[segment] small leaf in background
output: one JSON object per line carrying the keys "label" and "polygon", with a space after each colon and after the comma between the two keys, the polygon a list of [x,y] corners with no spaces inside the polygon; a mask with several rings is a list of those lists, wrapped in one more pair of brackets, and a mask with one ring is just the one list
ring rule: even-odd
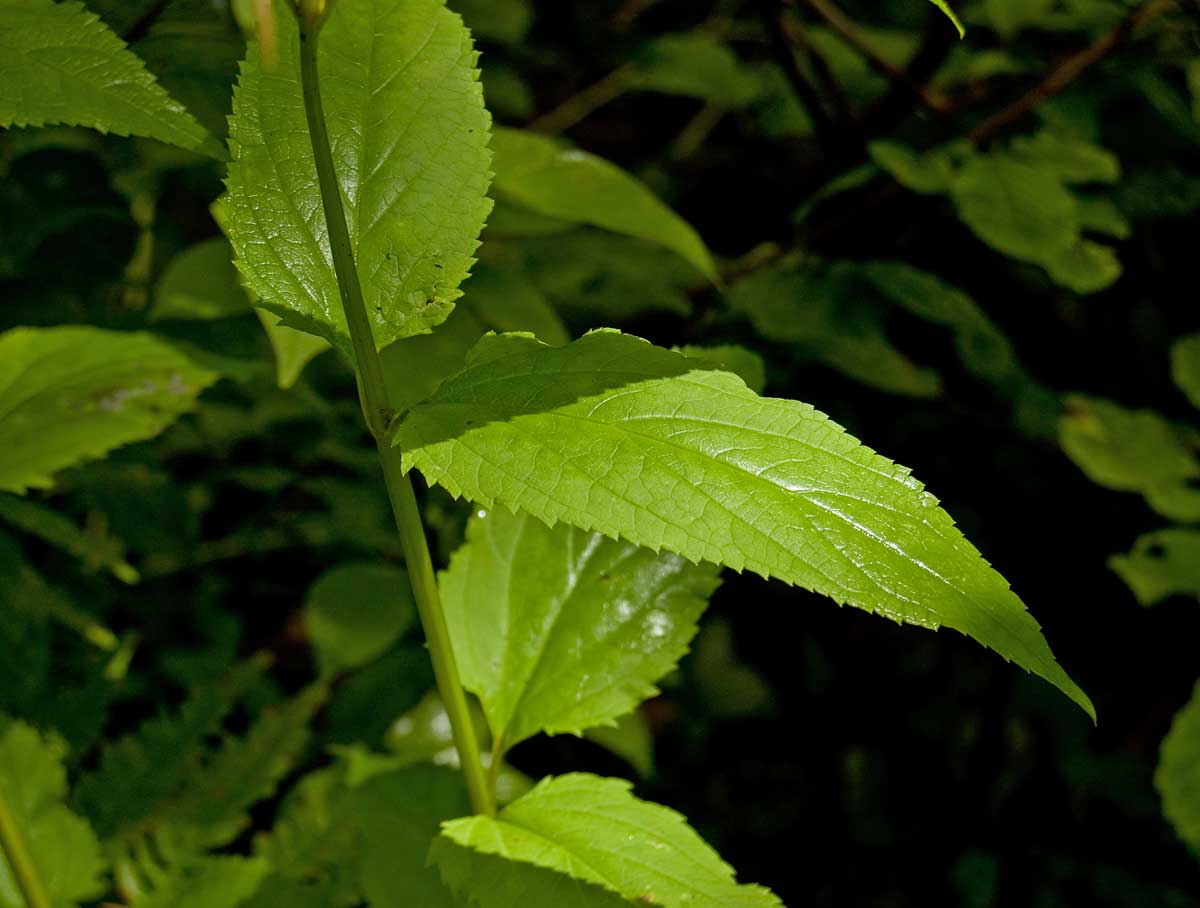
{"label": "small leaf in background", "polygon": [[441,822],[470,812],[460,774],[451,770],[426,764],[378,775],[362,783],[353,791],[357,815],[363,831],[362,888],[372,908],[454,908],[456,902],[438,878],[438,872],[428,865],[429,848]]}
{"label": "small leaf in background", "polygon": [[755,393],[761,394],[766,384],[764,359],[759,354],[739,345],[728,344],[708,346],[687,345],[673,349],[683,355],[709,361],[737,375]]}
{"label": "small leaf in background", "polygon": [[236,908],[257,891],[271,868],[263,859],[232,856],[216,856],[190,860],[182,866],[166,868],[151,890],[134,902],[136,908]]}
{"label": "small leaf in background", "polygon": [[456,891],[475,896],[483,905],[495,904],[461,871],[472,859],[464,850],[504,856],[516,865],[509,871],[522,880],[522,864],[531,864],[602,887],[633,902],[640,901],[671,908],[768,908],[782,904],[768,889],[736,883],[731,868],[672,809],[634,798],[629,782],[579,773],[544,779],[534,789],[492,817],[477,816],[446,822],[429,855]]}
{"label": "small leaf in background", "polygon": [[440,580],[447,622],[465,688],[480,696],[493,735],[510,747],[539,732],[580,734],[587,728],[611,722],[658,692],[654,683],[674,668],[696,631],[696,623],[718,582],[719,567],[694,565],[675,555],[661,554],[561,524],[551,529],[534,517],[499,507],[477,513],[468,525],[466,543],[454,556]]}
{"label": "small leaf in background", "polygon": [[1154,777],[1155,785],[1161,795],[1164,814],[1182,840],[1200,857],[1200,683],[1198,683],[1188,703],[1177,713],[1170,729],[1161,746],[1160,761]]}
{"label": "small leaf in background", "polygon": [[614,724],[597,726],[586,730],[583,737],[604,748],[629,764],[642,779],[648,779],[655,774],[653,733],[643,711],[636,710],[617,719]]}
{"label": "small leaf in background", "polygon": [[515,335],[485,337],[473,351],[463,372],[445,381],[430,399],[412,410],[395,434],[407,462],[452,493],[488,507],[498,503],[553,524],[560,521],[642,545],[784,580],[895,620],[929,627],[952,626],[1056,685],[1091,715],[1091,702],[1058,665],[1033,618],[1002,577],[987,564],[909,471],[874,453],[808,404],[755,396],[738,377],[615,331],[599,331],[558,349]]}
{"label": "small leaf in background", "polygon": [[577,222],[644,239],[675,251],[712,280],[717,276],[710,254],[695,230],[663,203],[646,186],[610,162],[547,137],[519,130],[497,127],[492,143],[495,175],[494,188],[498,194],[542,214]]}
{"label": "small leaf in background", "polygon": [[1103,399],[1072,395],[1066,399],[1066,408],[1059,422],[1059,439],[1065,453],[1093,482],[1118,491],[1140,492],[1155,511],[1169,518],[1188,521],[1200,520],[1200,490],[1192,486],[1200,476],[1200,463],[1195,454],[1196,444],[1183,429],[1172,424],[1156,412],[1145,410],[1130,410]]}
{"label": "small leaf in background", "polygon": [[[425,333],[448,317],[472,262],[478,236],[492,203],[486,198],[490,157],[487,147],[491,119],[483,107],[474,47],[461,19],[436,0],[339,0],[320,36],[320,74],[332,149],[346,203],[346,216],[376,344],[381,348],[399,338]],[[292,16],[280,16],[278,65],[264,73],[253,44],[243,65],[230,126],[227,229],[249,292],[291,327],[322,336],[349,353],[349,337],[331,259],[301,97],[298,32]]]}
{"label": "small leaf in background", "polygon": [[324,338],[288,327],[274,313],[255,306],[254,311],[267,335],[275,357],[277,385],[283,389],[289,389],[295,385],[306,366],[317,356],[330,349],[329,344]]}
{"label": "small leaf in background", "polygon": [[774,708],[771,689],[766,680],[738,656],[735,648],[732,628],[727,620],[718,618],[707,623],[695,642],[692,653],[686,665],[698,689],[704,709],[719,717],[732,718],[770,714]]}
{"label": "small leaf in background", "polygon": [[304,624],[323,674],[332,674],[366,665],[384,653],[413,625],[416,614],[408,575],[403,569],[384,563],[354,563],[339,566],[323,573],[309,589],[304,605]]}
{"label": "small leaf in background", "polygon": [[[107,869],[96,837],[89,825],[66,806],[67,780],[63,764],[64,748],[24,723],[0,718],[0,799],[9,821],[23,840],[29,857],[51,903],[57,908],[90,902],[104,893],[105,887],[100,875]],[[0,905],[4,908],[27,908],[7,860],[0,852]]]}
{"label": "small leaf in background", "polygon": [[1172,379],[1196,408],[1200,409],[1200,334],[1192,334],[1177,340],[1172,346],[1170,356]]}
{"label": "small leaf in background", "polygon": [[90,327],[17,328],[0,335],[0,435],[6,440],[0,455],[0,490],[19,492],[52,486],[54,472],[98,457],[123,444],[152,437],[193,406],[197,395],[218,376],[197,366],[171,346],[147,334],[114,332]]}
{"label": "small leaf in background", "polygon": [[220,146],[183,106],[169,96],[146,69],[144,64],[96,15],[77,2],[56,3],[51,0],[1,0],[0,5],[0,109],[0,126],[78,125],[126,136],[144,136],[219,158],[224,156]]}
{"label": "small leaf in background", "polygon": [[461,15],[473,34],[481,40],[489,40],[504,44],[517,44],[525,37],[534,20],[534,10],[529,0],[449,0],[448,6]]}
{"label": "small leaf in background", "polygon": [[1043,129],[1031,136],[1021,136],[1014,138],[1010,144],[1010,151],[1014,158],[1053,176],[1065,184],[1096,183],[1115,183],[1120,177],[1120,162],[1112,152],[1100,146],[1048,129]]}
{"label": "small leaf in background", "polygon": [[943,194],[949,192],[955,172],[954,162],[946,151],[940,150],[921,153],[896,140],[875,140],[868,145],[868,151],[873,161],[905,187],[915,192],[926,194]]}
{"label": "small leaf in background", "polygon": [[1135,542],[1130,553],[1111,556],[1107,563],[1132,590],[1141,606],[1149,606],[1173,595],[1184,595],[1200,598],[1200,531],[1181,528],[1167,528],[1142,535]]}
{"label": "small leaf in background", "polygon": [[666,35],[655,39],[640,49],[635,58],[632,80],[634,86],[640,89],[697,98],[730,110],[746,107],[760,97],[764,89],[763,83],[752,70],[742,64],[729,48],[709,34],[696,31],[683,34]]}
{"label": "small leaf in background", "polygon": [[155,290],[152,319],[213,319],[244,314],[250,311],[250,303],[240,283],[237,271],[233,264],[231,248],[225,238],[214,238],[197,244],[183,251],[169,262]]}

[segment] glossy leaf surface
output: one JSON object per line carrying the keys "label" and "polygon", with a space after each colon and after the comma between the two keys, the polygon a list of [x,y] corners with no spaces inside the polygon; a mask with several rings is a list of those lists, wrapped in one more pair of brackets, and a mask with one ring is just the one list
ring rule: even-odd
{"label": "glossy leaf surface", "polygon": [[1037,625],[1004,579],[986,563],[909,471],[874,453],[808,404],[756,396],[734,375],[617,332],[603,330],[561,348],[549,348],[524,335],[488,336],[475,348],[464,371],[451,378],[401,423],[396,438],[410,463],[454,495],[523,510],[551,524],[560,521],[642,545],[781,579],[892,619],[928,627],[952,626],[1055,684],[1090,712],[1090,701],[1057,665]]}
{"label": "glossy leaf surface", "polygon": [[696,631],[696,623],[717,583],[718,569],[710,565],[697,566],[676,555],[660,553],[561,524],[552,529],[534,517],[497,508],[475,514],[468,526],[466,544],[455,554],[441,580],[444,608],[464,685],[480,697],[493,734],[511,746],[540,731],[577,734],[590,727],[607,724],[658,692],[653,683],[673,669]]}

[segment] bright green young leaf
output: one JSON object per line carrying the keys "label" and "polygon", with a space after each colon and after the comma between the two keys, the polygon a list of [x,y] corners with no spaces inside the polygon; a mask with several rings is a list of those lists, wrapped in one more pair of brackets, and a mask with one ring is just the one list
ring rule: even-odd
{"label": "bright green young leaf", "polygon": [[[320,75],[334,159],[342,189],[353,247],[377,346],[427,331],[447,318],[471,264],[477,238],[491,204],[486,197],[490,156],[487,148],[490,118],[483,106],[474,47],[461,19],[437,0],[339,0],[320,36]],[[230,130],[228,229],[247,288],[260,304],[281,317],[285,325],[322,336],[348,353],[349,338],[331,259],[301,95],[298,32],[291,15],[281,15],[277,66],[264,73],[256,46],[251,46],[236,90]]]}
{"label": "bright green young leaf", "polygon": [[715,266],[703,242],[693,229],[632,176],[604,159],[566,146],[556,140],[529,132],[497,127],[493,141],[496,192],[541,214],[592,225],[647,240],[673,250],[711,279],[716,277]]}
{"label": "bright green young leaf", "polygon": [[[629,900],[674,908],[768,908],[782,903],[765,887],[737,884],[732,870],[686,823],[685,818],[671,809],[633,797],[629,782],[577,773],[542,780],[531,792],[504,808],[496,818],[479,816],[446,822],[429,855],[453,889],[475,896],[480,905],[505,904],[488,899],[461,871],[472,860],[469,851],[502,856],[514,863],[509,872],[524,880],[524,865],[530,864],[607,889]],[[540,899],[532,904],[553,904]]]}
{"label": "bright green young leaf", "polygon": [[167,94],[141,62],[96,15],[77,2],[56,3],[51,0],[0,0],[0,126],[78,125],[126,136],[144,136],[219,158],[224,156],[219,145],[185,108]]}
{"label": "bright green young leaf", "polygon": [[[507,857],[458,845],[442,836],[435,840],[433,852],[445,886],[457,896],[460,904],[481,908],[532,908],[536,906],[569,906],[573,908],[627,908],[634,903],[599,885],[533,864],[514,861]],[[641,900],[646,905],[658,903]]]}
{"label": "bright green young leaf", "polygon": [[956,29],[960,38],[965,37],[965,29],[960,19],[954,11],[945,0],[929,0],[948,17]]}
{"label": "bright green young leaf", "polygon": [[893,619],[932,628],[952,626],[1055,684],[1091,713],[1091,703],[1055,661],[1037,625],[1005,581],[979,555],[909,471],[874,453],[812,407],[796,402],[755,396],[736,376],[617,332],[603,330],[556,349],[521,336],[484,337],[462,372],[443,383],[430,400],[415,408],[397,429],[396,442],[429,480],[486,506],[499,503],[554,524],[559,521],[649,547],[782,579]]}
{"label": "bright green young leaf", "polygon": [[466,306],[485,327],[499,332],[529,331],[545,343],[559,346],[569,341],[569,334],[560,317],[551,304],[526,275],[514,268],[496,267],[482,262],[475,267],[470,279],[464,287],[464,295],[461,305]]}
{"label": "bright green young leaf", "polygon": [[589,727],[610,723],[658,692],[653,683],[673,669],[695,634],[697,622],[718,582],[719,567],[694,565],[676,555],[661,554],[561,524],[552,529],[536,518],[499,507],[477,513],[468,524],[466,544],[454,554],[441,582],[446,617],[464,685],[481,699],[493,735],[510,747],[539,732],[579,734]]}
{"label": "bright green young leaf", "polygon": [[407,573],[400,568],[384,563],[354,563],[339,566],[322,574],[308,591],[304,606],[304,623],[323,672],[334,673],[364,665],[387,651],[415,621],[415,606]]}
{"label": "bright green young leaf", "polygon": [[45,329],[17,328],[0,335],[0,435],[5,441],[0,455],[0,490],[20,492],[52,486],[54,472],[101,456],[120,445],[154,436],[194,404],[196,396],[218,376],[199,367],[169,345],[146,334],[113,332],[89,327],[58,327]]}
{"label": "bright green young leaf", "polygon": [[1168,528],[1144,534],[1135,541],[1133,549],[1128,554],[1114,555],[1108,561],[1109,567],[1117,573],[1132,591],[1141,605],[1149,606],[1174,595],[1187,595],[1200,598],[1200,531],[1181,528]]}
{"label": "bright green young leaf", "polygon": [[454,908],[456,902],[439,879],[436,870],[427,865],[427,854],[441,822],[470,812],[461,777],[450,769],[423,764],[376,776],[354,789],[355,812],[363,830],[361,886],[372,908]]}
{"label": "bright green young leaf", "polygon": [[[54,908],[64,908],[93,900],[105,892],[101,875],[106,869],[96,837],[86,822],[68,809],[64,802],[68,793],[66,772],[62,764],[63,748],[24,723],[0,719],[0,798],[25,846],[28,854]],[[27,908],[7,860],[0,851],[0,908]]]}
{"label": "bright green young leaf", "polygon": [[1180,837],[1200,857],[1200,683],[1198,683],[1189,702],[1177,713],[1170,729],[1161,746],[1160,761],[1155,774],[1155,785],[1161,795],[1163,812]]}
{"label": "bright green young leaf", "polygon": [[1191,486],[1200,476],[1200,462],[1195,453],[1195,441],[1190,441],[1184,430],[1173,425],[1156,412],[1145,410],[1130,410],[1102,399],[1071,395],[1059,423],[1059,439],[1065,453],[1092,481],[1111,489],[1142,493],[1154,511],[1172,519],[1189,521],[1200,520],[1200,490]]}
{"label": "bright green young leaf", "polygon": [[1200,333],[1181,338],[1174,343],[1170,351],[1171,374],[1175,383],[1184,393],[1196,408],[1200,408]]}

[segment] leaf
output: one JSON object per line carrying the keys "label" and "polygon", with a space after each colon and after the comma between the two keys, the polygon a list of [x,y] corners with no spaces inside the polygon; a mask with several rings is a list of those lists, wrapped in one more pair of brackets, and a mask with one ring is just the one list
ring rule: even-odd
{"label": "leaf", "polygon": [[325,339],[288,327],[274,313],[255,306],[254,311],[265,331],[275,356],[277,385],[283,389],[288,389],[295,385],[306,366],[317,356],[329,349],[329,344]]}
{"label": "leaf", "polygon": [[1171,373],[1173,381],[1184,393],[1194,406],[1200,409],[1200,332],[1178,339],[1172,346],[1170,353]]}
{"label": "leaf", "polygon": [[872,160],[903,186],[915,192],[926,194],[940,194],[948,192],[954,175],[954,165],[948,154],[940,150],[921,153],[896,140],[876,140],[868,144],[868,151]]}
{"label": "leaf", "polygon": [[22,493],[31,488],[50,488],[56,471],[103,455],[115,447],[154,436],[194,404],[196,396],[217,378],[216,374],[195,365],[172,347],[146,334],[113,332],[89,327],[58,327],[54,328],[17,328],[0,335],[0,435],[5,441],[0,457],[0,490]]}
{"label": "leaf", "polygon": [[641,711],[636,710],[617,719],[615,724],[598,726],[588,729],[584,735],[586,739],[604,748],[629,764],[641,778],[647,779],[654,775],[654,744],[653,733],[647,720]]}
{"label": "leaf", "polygon": [[634,84],[638,89],[697,98],[731,110],[744,108],[760,97],[765,87],[761,79],[741,63],[729,47],[702,31],[661,36],[640,49],[635,59]]}
{"label": "leaf", "polygon": [[1155,412],[1147,410],[1130,410],[1106,400],[1071,394],[1066,400],[1066,409],[1059,422],[1059,439],[1065,453],[1092,481],[1111,489],[1141,493],[1158,513],[1176,520],[1200,520],[1200,490],[1192,486],[1200,476],[1200,463],[1183,431]]}
{"label": "leaf", "polygon": [[1141,605],[1150,606],[1173,595],[1186,595],[1200,598],[1200,531],[1180,528],[1168,528],[1144,534],[1136,540],[1133,549],[1128,554],[1110,556],[1108,564],[1130,588]]}
{"label": "leaf", "polygon": [[1110,246],[1085,239],[1079,239],[1071,246],[1044,262],[1047,272],[1054,282],[1079,294],[1095,293],[1112,285],[1121,275],[1123,269],[1114,249]]}
{"label": "leaf", "polygon": [[872,452],[808,404],[754,396],[736,376],[621,333],[603,330],[556,349],[522,336],[484,337],[463,369],[408,415],[395,434],[408,466],[416,466],[432,481],[488,507],[498,503],[553,523],[560,521],[652,548],[785,580],[893,619],[933,628],[944,625],[956,628],[1055,684],[1090,712],[1090,701],[1057,665],[1036,624],[1002,577],[988,566],[909,471]]}
{"label": "leaf", "polygon": [[216,856],[192,860],[180,867],[171,868],[168,875],[146,896],[135,901],[136,908],[235,908],[256,892],[270,870],[269,865],[263,859],[231,856]]}
{"label": "leaf", "polygon": [[739,658],[734,646],[733,631],[728,621],[719,618],[708,622],[695,642],[689,663],[697,690],[700,694],[705,710],[720,718],[769,715],[773,708],[773,700],[770,686],[755,670]]}
{"label": "leaf", "polygon": [[1054,260],[1072,247],[1078,237],[1079,230],[1074,199],[1052,173],[1003,153],[973,156],[958,170],[951,182],[951,194],[961,218],[984,242],[1003,253],[1023,261],[1039,264]]}
{"label": "leaf", "polygon": [[1160,757],[1154,780],[1162,799],[1163,813],[1181,838],[1200,857],[1200,683],[1197,683],[1190,700],[1176,715],[1171,727],[1161,746]]}
{"label": "leaf", "polygon": [[456,903],[427,862],[430,843],[437,834],[440,822],[469,812],[462,779],[457,772],[425,764],[377,776],[361,784],[354,792],[356,811],[363,828],[362,887],[372,908],[453,907]]}
{"label": "leaf", "polygon": [[[479,816],[445,822],[429,854],[455,889],[472,895],[481,889],[462,877],[463,849],[505,857],[516,865],[511,872],[521,878],[528,863],[604,888],[627,899],[673,908],[680,905],[690,908],[765,908],[782,904],[767,888],[736,883],[732,869],[689,827],[681,815],[665,807],[633,797],[629,782],[576,773],[542,780],[532,791],[503,809],[496,818]],[[480,898],[481,904],[504,904]],[[535,904],[554,904],[539,899]]]}
{"label": "leaf", "polygon": [[123,136],[145,136],[217,158],[224,158],[221,147],[187,111],[167,94],[123,41],[80,3],[45,0],[0,0],[0,126],[39,126],[59,124],[89,127]]}
{"label": "leaf", "polygon": [[[79,527],[71,520],[57,511],[31,499],[8,494],[0,494],[0,519],[66,552],[79,559],[89,571],[106,569],[123,582],[131,584],[138,582],[139,574],[124,558],[125,543],[109,534],[106,520],[89,520],[87,526]],[[115,646],[115,640],[103,641],[96,639],[99,645],[110,643]]]}
{"label": "leaf", "polygon": [[102,837],[106,839],[144,819],[156,806],[179,788],[200,757],[210,737],[220,729],[221,724],[247,685],[262,672],[265,666],[258,660],[252,660],[239,667],[225,678],[196,688],[174,714],[163,713],[142,723],[136,732],[109,743],[102,753],[99,767],[83,777],[76,788],[76,798]]}
{"label": "leaf", "polygon": [[338,566],[322,574],[309,589],[304,604],[304,623],[323,673],[335,673],[365,665],[387,651],[415,621],[415,608],[408,576],[404,570],[385,563],[352,563]]}
{"label": "leaf", "polygon": [[1115,183],[1120,177],[1120,162],[1113,153],[1102,147],[1050,129],[1043,129],[1031,136],[1014,138],[1010,146],[1012,156],[1022,162],[1050,174],[1064,184],[1095,183]]}
{"label": "leaf", "polygon": [[449,6],[461,15],[472,32],[481,39],[492,40],[505,44],[516,44],[524,38],[533,21],[533,10],[528,0],[450,0]]}
{"label": "leaf", "polygon": [[155,290],[152,318],[212,319],[244,314],[250,310],[249,300],[241,286],[232,259],[232,251],[225,238],[213,238],[192,246],[173,258],[164,271]]}
{"label": "leaf", "polygon": [[[433,854],[436,858],[443,882],[463,903],[482,908],[534,908],[538,906],[569,906],[573,908],[628,908],[630,901],[603,887],[572,876],[545,869],[534,864],[514,861],[507,857],[459,846],[444,838],[435,839]],[[640,899],[643,904],[654,904]]]}
{"label": "leaf", "polygon": [[732,344],[706,346],[687,345],[673,349],[686,356],[706,360],[738,375],[751,391],[761,394],[766,384],[765,363],[760,355],[744,347]]}
{"label": "leaf", "polygon": [[572,149],[553,139],[533,133],[506,128],[497,128],[493,140],[495,178],[494,187],[499,196],[518,202],[540,214],[591,225],[647,240],[674,251],[712,280],[716,280],[716,269],[702,240],[690,226],[652,194],[648,188],[615,165],[588,152]]}
{"label": "leaf", "polygon": [[718,583],[719,568],[693,565],[676,555],[661,554],[561,524],[552,529],[534,517],[496,508],[478,512],[467,526],[467,542],[454,555],[440,579],[446,618],[464,686],[479,697],[494,737],[510,747],[539,732],[581,734],[586,728],[610,723],[659,691],[653,683],[673,669],[696,632],[696,623]]}
{"label": "leaf", "polygon": [[[487,147],[490,118],[484,108],[473,46],[460,18],[436,0],[340,0],[322,31],[319,45],[321,83],[335,165],[342,188],[351,239],[376,344],[382,348],[396,339],[426,332],[447,318],[473,259],[479,233],[491,204],[486,197],[490,159]],[[349,354],[349,337],[332,263],[301,96],[298,34],[292,15],[279,16],[278,62],[269,74],[262,70],[256,45],[250,48],[239,79],[230,126],[228,232],[250,295],[291,327],[324,337]]]}
{"label": "leaf", "polygon": [[949,18],[957,31],[960,39],[965,36],[965,28],[961,21],[953,10],[945,0],[929,0]]}
{"label": "leaf", "polygon": [[569,339],[569,334],[561,319],[549,301],[527,277],[516,269],[497,267],[480,262],[464,289],[463,302],[483,325],[499,332],[530,331],[540,340],[551,345],[565,344]]}
{"label": "leaf", "polygon": [[[0,797],[25,845],[34,868],[55,908],[89,902],[103,894],[105,888],[100,876],[106,869],[96,837],[86,822],[68,809],[64,802],[67,795],[67,778],[62,762],[64,749],[22,722],[8,720],[0,724]],[[0,852],[0,905],[4,908],[27,908],[4,854]]]}

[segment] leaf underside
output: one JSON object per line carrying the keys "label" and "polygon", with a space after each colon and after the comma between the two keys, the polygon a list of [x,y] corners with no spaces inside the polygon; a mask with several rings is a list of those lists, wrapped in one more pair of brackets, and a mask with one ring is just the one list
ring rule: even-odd
{"label": "leaf underside", "polygon": [[487,336],[477,345],[464,369],[408,414],[395,435],[408,463],[455,495],[528,512],[548,523],[564,522],[651,548],[784,580],[892,619],[931,628],[951,626],[1052,682],[1092,715],[1091,702],[1057,664],[1036,623],[1002,577],[990,567],[909,471],[874,453],[808,404],[755,396],[735,375],[615,331],[594,332],[565,347],[549,348],[524,335]]}

